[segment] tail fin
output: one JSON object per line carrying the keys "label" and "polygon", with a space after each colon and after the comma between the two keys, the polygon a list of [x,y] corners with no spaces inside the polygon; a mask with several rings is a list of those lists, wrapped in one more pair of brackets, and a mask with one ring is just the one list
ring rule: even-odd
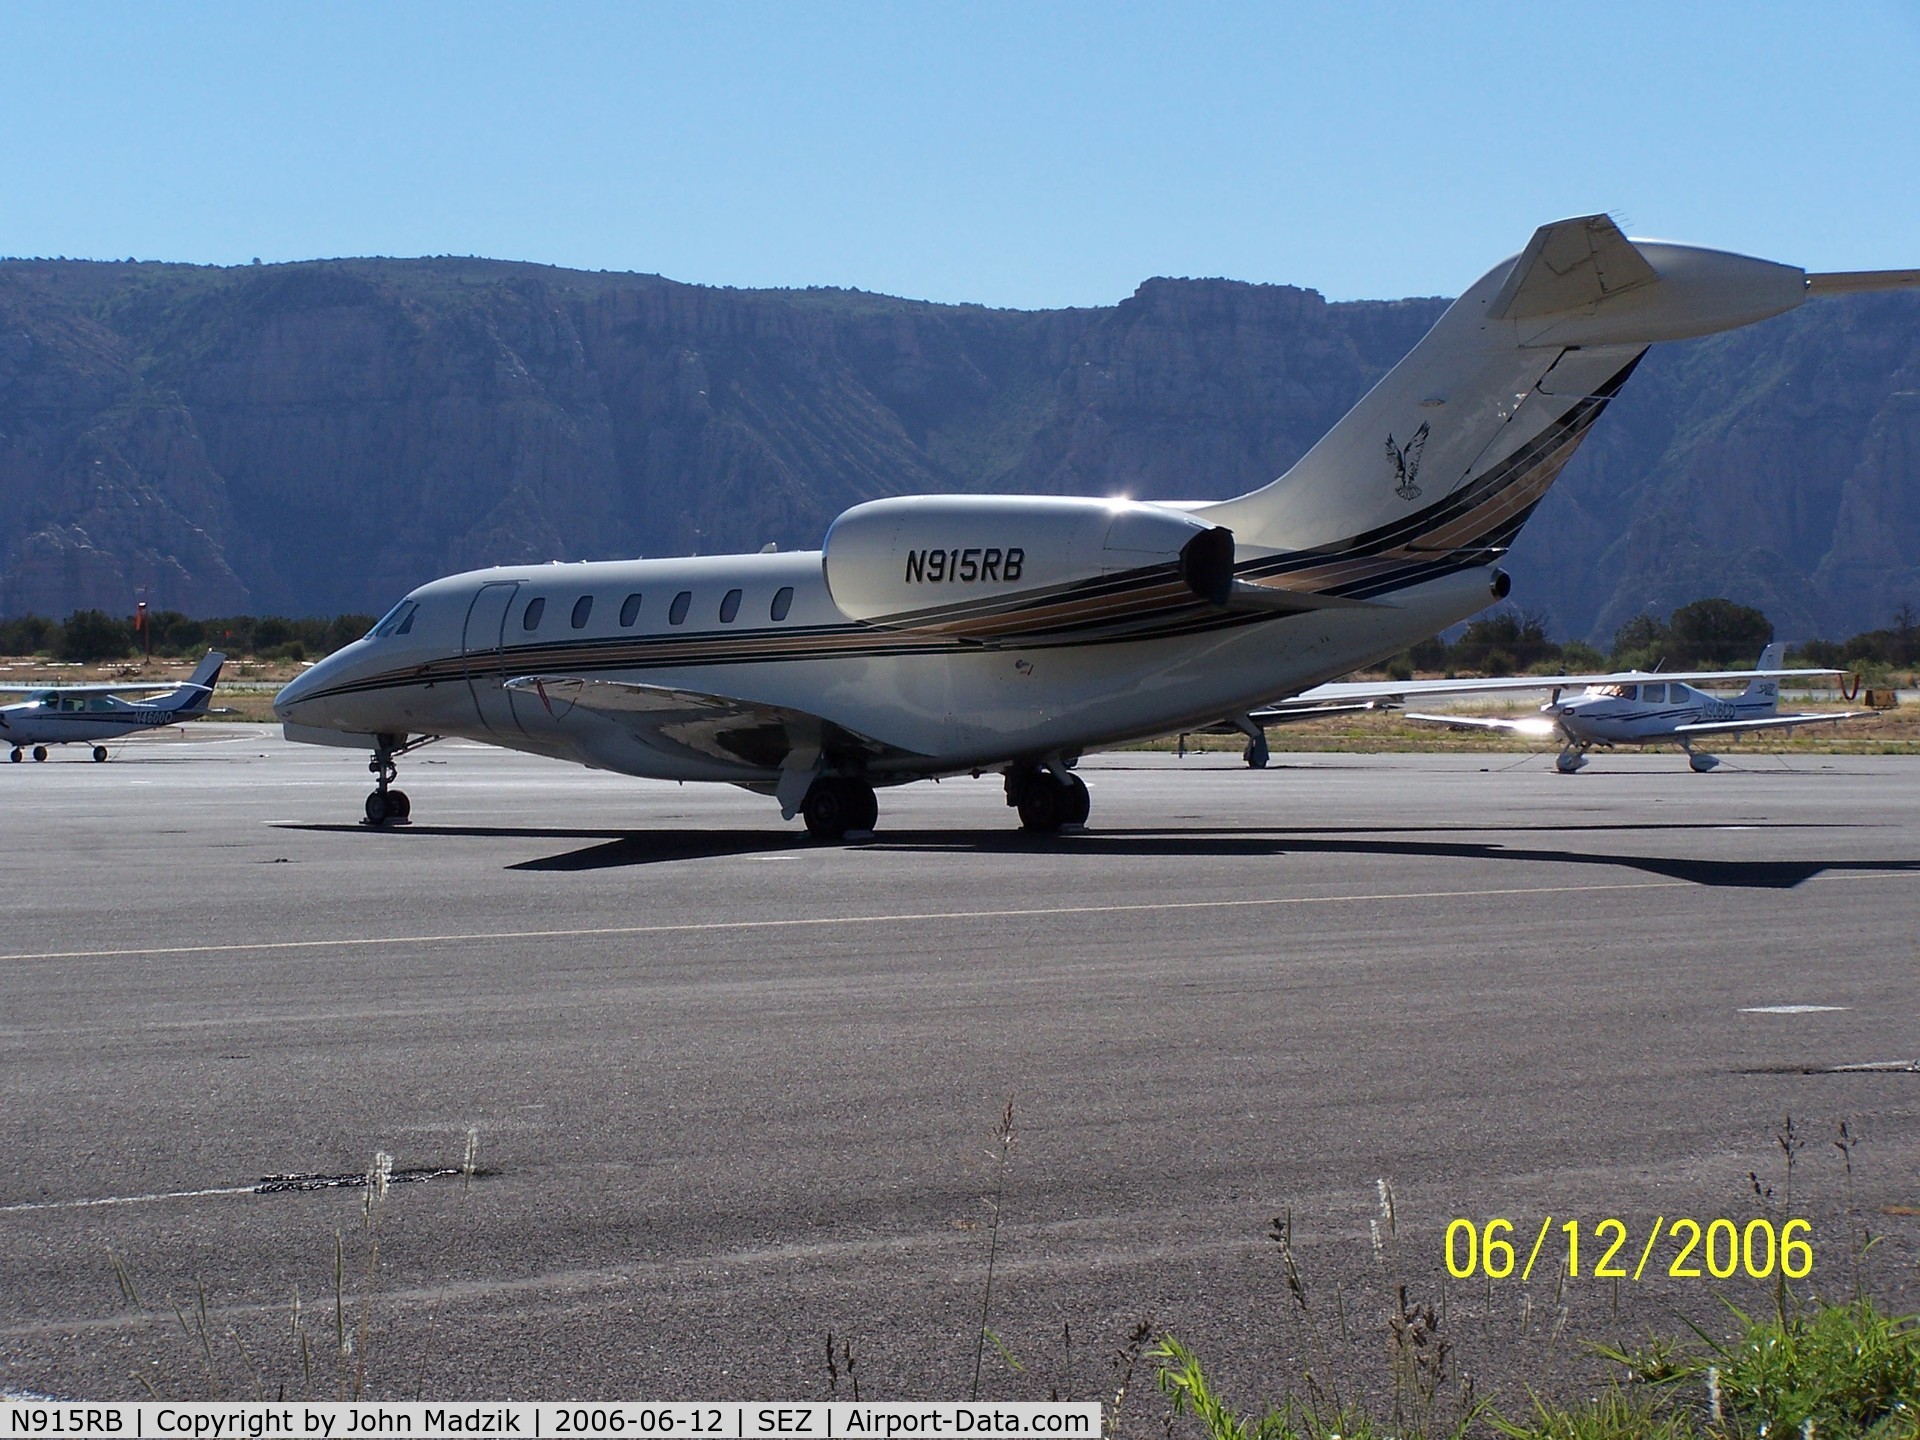
{"label": "tail fin", "polygon": [[[1763,700],[1777,705],[1779,694],[1779,679],[1760,678],[1750,681],[1743,694],[1742,699]],[[1786,647],[1786,643],[1776,641],[1765,647],[1755,668],[1762,670],[1777,670],[1783,668]]]}
{"label": "tail fin", "polygon": [[210,651],[196,668],[191,677],[161,702],[159,707],[185,718],[192,718],[205,713],[209,706],[212,692],[226,658],[222,652]]}
{"label": "tail fin", "polygon": [[1235,532],[1242,565],[1269,556],[1256,570],[1309,566],[1308,588],[1366,596],[1492,560],[1511,542],[1650,342],[1727,330],[1791,308],[1806,297],[1805,274],[1791,267],[1689,247],[1628,240],[1605,214],[1544,225],[1520,255],[1495,267],[1453,304],[1414,349],[1284,476],[1259,490],[1197,512]]}

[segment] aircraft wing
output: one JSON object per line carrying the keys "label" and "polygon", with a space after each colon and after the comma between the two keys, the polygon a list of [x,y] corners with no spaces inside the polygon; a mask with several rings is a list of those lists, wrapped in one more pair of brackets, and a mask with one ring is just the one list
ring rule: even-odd
{"label": "aircraft wing", "polygon": [[1545,716],[1532,716],[1517,718],[1482,717],[1405,712],[1404,718],[1410,721],[1462,729],[1478,729],[1538,737],[1552,736],[1559,729],[1553,720]]}
{"label": "aircraft wing", "polygon": [[[154,694],[170,693],[188,686],[190,682],[161,680],[148,682],[88,683],[69,685],[40,684],[34,685],[0,684],[0,693],[37,695],[50,693],[65,696]],[[209,687],[196,686],[202,690]]]}
{"label": "aircraft wing", "polygon": [[563,675],[529,675],[506,680],[504,688],[534,697],[558,718],[574,707],[612,718],[665,740],[726,761],[779,769],[795,754],[804,752],[863,751],[872,756],[902,756],[911,752],[861,734],[812,712],[716,694],[631,682]]}
{"label": "aircraft wing", "polygon": [[1788,727],[1806,724],[1837,722],[1872,714],[1869,710],[1825,713],[1805,713],[1767,716],[1754,719],[1684,724],[1676,727],[1673,733],[1677,736],[1692,737],[1719,734],[1734,734],[1747,731]]}

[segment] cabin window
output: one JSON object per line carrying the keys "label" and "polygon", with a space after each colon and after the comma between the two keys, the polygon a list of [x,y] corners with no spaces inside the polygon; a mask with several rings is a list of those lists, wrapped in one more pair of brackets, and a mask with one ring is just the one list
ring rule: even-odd
{"label": "cabin window", "polygon": [[794,595],[793,586],[780,587],[773,597],[770,609],[770,619],[775,622],[785,621],[790,611]]}
{"label": "cabin window", "polygon": [[570,619],[571,627],[577,630],[585,627],[591,613],[593,601],[591,596],[584,595],[578,598],[572,610]]}
{"label": "cabin window", "polygon": [[523,629],[528,632],[536,630],[540,623],[544,610],[544,597],[536,597],[527,604],[523,617]]}
{"label": "cabin window", "polygon": [[619,615],[619,622],[622,628],[630,628],[635,624],[641,606],[642,595],[639,591],[628,595],[622,605]]}
{"label": "cabin window", "polygon": [[685,621],[690,607],[692,596],[690,591],[683,590],[677,594],[671,603],[668,616],[670,625],[680,625]]}
{"label": "cabin window", "polygon": [[742,599],[742,591],[738,588],[729,590],[723,598],[719,610],[719,618],[722,624],[730,624],[736,619]]}
{"label": "cabin window", "polygon": [[1659,685],[1645,685],[1641,687],[1641,700],[1645,703],[1665,703],[1666,695],[1666,689],[1665,684]]}

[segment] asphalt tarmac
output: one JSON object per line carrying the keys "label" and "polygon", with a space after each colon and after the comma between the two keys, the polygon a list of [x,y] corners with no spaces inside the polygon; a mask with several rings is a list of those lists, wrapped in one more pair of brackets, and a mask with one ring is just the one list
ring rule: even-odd
{"label": "asphalt tarmac", "polygon": [[[819,848],[744,791],[641,782],[451,742],[402,761],[416,823],[389,833],[359,827],[365,757],[288,745],[263,727],[203,725],[90,764],[79,749],[0,770],[6,852],[0,1014],[0,1390],[80,1397],[275,1395],[717,1398],[967,1396],[1113,1395],[1116,1353],[1142,1321],[1196,1346],[1240,1405],[1316,1380],[1378,1403],[1390,1393],[1396,1315],[1447,1342],[1441,1391],[1591,1386],[1608,1368],[1576,1342],[1725,1322],[1718,1296],[1765,1311],[1773,1282],[1713,1275],[1671,1240],[1673,1219],[1812,1220],[1810,1293],[1872,1292],[1914,1309],[1920,1234],[1920,760],[1887,757],[1747,758],[1700,777],[1676,754],[1604,756],[1573,778],[1536,756],[1282,756],[1257,773],[1228,756],[1093,756],[1091,829],[1046,842],[1021,837],[993,776],[886,792],[872,842]],[[1453,1219],[1514,1222],[1512,1276],[1449,1279],[1442,1254]],[[1125,1411],[1157,1432],[1162,1403],[1137,1373]],[[382,1151],[396,1176],[375,1205],[361,1181]],[[1290,1215],[1297,1290],[1269,1223]],[[1607,1217],[1626,1232],[1606,1279]],[[1530,1279],[1519,1267],[1550,1216]]]}

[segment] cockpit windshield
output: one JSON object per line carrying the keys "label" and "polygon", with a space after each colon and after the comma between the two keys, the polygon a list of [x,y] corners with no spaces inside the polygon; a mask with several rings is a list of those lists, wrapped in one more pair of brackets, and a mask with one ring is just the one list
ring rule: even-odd
{"label": "cockpit windshield", "polygon": [[418,603],[405,598],[395,606],[375,625],[366,638],[376,639],[395,634],[406,634],[410,632]]}

